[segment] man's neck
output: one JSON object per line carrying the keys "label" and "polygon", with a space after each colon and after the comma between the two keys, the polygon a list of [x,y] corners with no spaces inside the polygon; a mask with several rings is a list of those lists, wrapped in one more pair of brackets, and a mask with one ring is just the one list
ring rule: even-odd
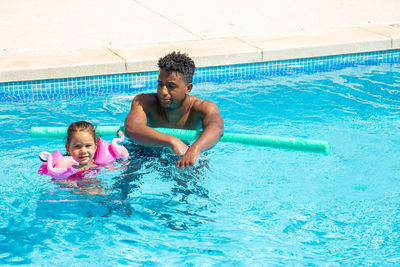
{"label": "man's neck", "polygon": [[181,106],[175,109],[165,109],[165,114],[168,121],[172,124],[179,126],[178,124],[184,123],[190,111],[191,105],[191,99],[189,95],[187,95]]}

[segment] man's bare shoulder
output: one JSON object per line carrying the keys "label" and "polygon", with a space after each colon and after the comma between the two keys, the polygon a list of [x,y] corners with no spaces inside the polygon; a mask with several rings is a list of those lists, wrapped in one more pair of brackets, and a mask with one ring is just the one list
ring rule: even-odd
{"label": "man's bare shoulder", "polygon": [[137,101],[143,103],[147,103],[156,102],[156,94],[154,93],[139,93],[134,97],[134,101]]}
{"label": "man's bare shoulder", "polygon": [[218,108],[216,104],[214,102],[200,98],[195,96],[191,96],[193,103],[193,110],[204,114],[210,112],[218,112]]}
{"label": "man's bare shoulder", "polygon": [[155,93],[142,93],[138,94],[134,97],[133,102],[134,103],[141,105],[143,108],[148,109],[152,108],[157,102],[157,97]]}

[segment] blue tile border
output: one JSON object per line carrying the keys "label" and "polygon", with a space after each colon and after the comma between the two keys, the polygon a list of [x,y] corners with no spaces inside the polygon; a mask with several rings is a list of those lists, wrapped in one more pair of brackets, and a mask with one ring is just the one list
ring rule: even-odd
{"label": "blue tile border", "polygon": [[[26,102],[35,100],[64,99],[80,96],[106,95],[114,93],[131,92],[137,92],[156,88],[156,83],[158,72],[153,72],[134,73],[94,76],[57,79],[11,82],[0,83],[0,102]],[[273,76],[281,76],[305,73],[323,72],[364,65],[376,65],[384,63],[400,63],[400,49],[390,50],[372,52],[299,59],[233,65],[198,68],[196,71],[193,83],[214,82],[221,82],[233,80],[241,80],[256,79]]]}

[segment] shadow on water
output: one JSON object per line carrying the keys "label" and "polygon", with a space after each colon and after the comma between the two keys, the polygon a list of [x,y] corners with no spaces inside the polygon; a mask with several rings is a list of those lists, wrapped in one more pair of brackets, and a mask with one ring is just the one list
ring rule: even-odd
{"label": "shadow on water", "polygon": [[126,199],[128,195],[132,193],[140,187],[140,180],[143,175],[151,173],[156,174],[156,178],[165,181],[174,181],[175,185],[172,189],[171,195],[175,197],[180,196],[182,202],[186,202],[187,197],[193,194],[199,197],[208,198],[208,190],[197,183],[202,181],[207,174],[206,173],[209,169],[209,162],[207,158],[207,153],[203,153],[202,157],[194,166],[189,169],[183,170],[179,170],[176,166],[176,162],[180,157],[168,152],[163,148],[145,147],[131,142],[126,146],[130,152],[130,160],[126,171],[119,177],[114,178],[115,182],[115,186],[121,190],[121,199]]}
{"label": "shadow on water", "polygon": [[[198,203],[208,203],[208,207],[213,201],[209,199],[208,190],[200,184],[207,177],[209,169],[209,162],[205,152],[195,166],[185,170],[181,170],[176,167],[176,162],[180,157],[175,155],[163,148],[145,147],[132,142],[126,144],[127,148],[130,153],[130,160],[121,175],[114,177],[112,188],[116,189],[116,194],[120,200],[121,205],[125,206],[128,215],[138,211],[137,208],[141,209],[144,208],[157,218],[166,222],[169,227],[175,230],[185,230],[187,223],[181,222],[177,222],[173,217],[180,217],[183,221],[188,215],[191,222],[199,221],[192,217],[204,218],[203,212],[208,209]],[[150,193],[141,193],[142,187],[147,187],[148,178],[157,180],[150,183],[159,184],[169,184],[168,190],[161,186]],[[135,211],[132,210],[132,205],[135,206]],[[198,210],[199,214],[195,211]]]}
{"label": "shadow on water", "polygon": [[[174,181],[175,185],[172,189],[172,196],[181,196],[181,201],[185,202],[188,196],[194,194],[197,196],[204,198],[208,198],[208,190],[197,183],[203,180],[209,168],[209,162],[207,158],[207,153],[203,153],[202,158],[197,162],[195,166],[185,170],[181,170],[176,167],[176,163],[180,157],[173,154],[165,149],[150,147],[146,147],[135,144],[131,142],[128,146],[128,150],[130,151],[130,161],[127,169],[124,173],[122,179],[118,180],[119,184],[123,190],[125,196],[134,191],[138,184],[131,186],[130,182],[140,180],[140,177],[148,173],[157,173],[156,178],[165,181]],[[143,169],[145,171],[139,171]]]}

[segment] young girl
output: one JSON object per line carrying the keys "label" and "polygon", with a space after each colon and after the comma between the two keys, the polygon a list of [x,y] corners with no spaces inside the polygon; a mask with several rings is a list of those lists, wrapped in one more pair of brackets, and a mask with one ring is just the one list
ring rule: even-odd
{"label": "young girl", "polygon": [[94,127],[91,123],[84,121],[73,122],[68,128],[67,133],[67,141],[65,146],[67,153],[79,164],[72,166],[80,171],[74,175],[81,174],[93,168],[98,166],[94,161],[94,157],[97,149],[96,132]]}
{"label": "young girl", "polygon": [[95,175],[98,171],[98,166],[111,163],[118,158],[128,159],[129,154],[125,147],[117,144],[117,142],[121,142],[125,139],[123,133],[119,131],[117,134],[121,137],[119,138],[114,138],[111,144],[96,136],[95,128],[91,123],[84,121],[73,122],[68,128],[67,133],[67,141],[65,145],[68,155],[69,156],[63,156],[58,150],[52,154],[45,152],[40,153],[40,157],[44,162],[41,166],[38,172],[42,174],[46,174],[51,176],[56,179],[64,179],[72,176],[77,177],[81,177],[90,173]]}

